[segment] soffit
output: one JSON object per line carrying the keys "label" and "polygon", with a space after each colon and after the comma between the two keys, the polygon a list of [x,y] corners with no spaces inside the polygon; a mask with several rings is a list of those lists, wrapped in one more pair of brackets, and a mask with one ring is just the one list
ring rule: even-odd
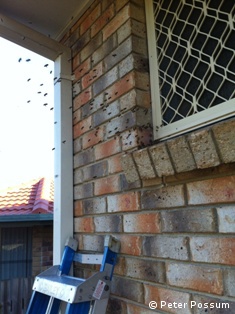
{"label": "soffit", "polygon": [[54,39],[59,40],[63,35],[67,28],[72,25],[76,21],[77,17],[83,13],[93,0],[48,0],[42,0],[38,1],[32,0],[23,0],[19,1],[15,0],[0,0],[0,13],[3,14],[20,23],[27,26],[32,29],[39,32],[44,35]]}

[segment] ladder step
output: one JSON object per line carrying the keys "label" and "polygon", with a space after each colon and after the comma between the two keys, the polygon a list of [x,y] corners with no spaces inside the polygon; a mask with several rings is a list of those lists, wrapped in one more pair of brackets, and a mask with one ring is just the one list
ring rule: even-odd
{"label": "ladder step", "polygon": [[105,255],[101,254],[91,254],[75,253],[73,261],[78,262],[82,264],[102,264],[103,256]]}
{"label": "ladder step", "polygon": [[59,271],[59,266],[54,266],[37,276],[33,286],[33,290],[58,299],[68,302],[73,302],[76,296],[77,288],[86,280],[84,279],[69,276],[63,275],[62,276],[58,275]]}
{"label": "ladder step", "polygon": [[[33,294],[28,307],[27,314],[58,314],[60,306],[60,302],[63,301],[67,303],[66,312],[68,314],[82,313],[83,314],[98,314],[105,313],[111,288],[111,283],[114,267],[117,260],[117,255],[121,243],[111,236],[105,237],[104,254],[91,254],[75,253],[77,246],[77,242],[74,238],[69,238],[66,244],[60,265],[55,265],[38,275],[35,279],[33,287]],[[83,264],[101,264],[100,271],[86,279],[69,276],[70,269],[73,261]]]}

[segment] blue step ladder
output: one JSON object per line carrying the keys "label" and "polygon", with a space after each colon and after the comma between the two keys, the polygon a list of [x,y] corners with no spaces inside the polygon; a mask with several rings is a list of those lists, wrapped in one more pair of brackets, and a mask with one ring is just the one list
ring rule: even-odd
{"label": "blue step ladder", "polygon": [[[105,314],[110,293],[111,283],[113,272],[117,259],[117,254],[120,248],[120,242],[111,236],[106,236],[104,243],[104,254],[88,254],[76,253],[78,243],[75,239],[71,238],[67,240],[60,265],[53,266],[47,270],[38,275],[35,279],[33,287],[33,292],[26,314],[58,314],[62,300],[66,303],[66,307],[65,314]],[[82,264],[101,264],[100,271],[96,273],[87,279],[84,279],[68,276],[73,262],[78,262]]]}

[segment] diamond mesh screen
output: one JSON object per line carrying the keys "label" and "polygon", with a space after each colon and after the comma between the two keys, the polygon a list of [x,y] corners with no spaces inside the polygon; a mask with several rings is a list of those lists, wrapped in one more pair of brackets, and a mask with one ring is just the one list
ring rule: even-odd
{"label": "diamond mesh screen", "polygon": [[156,35],[156,42],[159,73],[161,106],[162,116],[162,125],[167,125],[227,101],[235,96],[235,4],[234,0],[160,0],[153,1],[154,7],[154,15]]}

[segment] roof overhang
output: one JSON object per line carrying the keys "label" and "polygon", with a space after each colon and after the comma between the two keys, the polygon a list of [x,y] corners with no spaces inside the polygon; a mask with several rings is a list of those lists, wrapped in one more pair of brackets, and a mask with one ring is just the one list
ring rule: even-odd
{"label": "roof overhang", "polygon": [[0,0],[0,13],[5,15],[21,24],[26,26],[46,36],[54,39],[58,41],[60,40],[68,28],[75,23],[78,17],[81,16],[94,0],[70,0],[69,2],[66,0],[52,0],[48,1],[46,0],[36,1],[20,0],[22,1],[8,0]]}
{"label": "roof overhang", "polygon": [[67,0],[33,1],[23,0],[19,2],[14,0],[0,0],[0,36],[53,61],[55,61],[58,56],[64,53],[69,56],[70,50],[59,42],[68,29],[74,24],[79,16],[81,16],[94,0],[69,0],[69,6]]}
{"label": "roof overhang", "polygon": [[55,40],[48,37],[20,23],[0,13],[0,36],[10,41],[43,56],[53,61],[60,55],[64,52],[68,53],[69,49],[65,46]]}

